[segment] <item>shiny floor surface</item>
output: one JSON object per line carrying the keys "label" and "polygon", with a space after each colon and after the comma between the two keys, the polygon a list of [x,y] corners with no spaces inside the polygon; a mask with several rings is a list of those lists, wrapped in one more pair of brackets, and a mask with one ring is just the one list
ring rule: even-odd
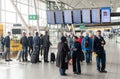
{"label": "shiny floor surface", "polygon": [[106,48],[107,60],[107,64],[106,71],[107,69],[108,73],[101,73],[97,72],[96,67],[95,55],[94,57],[93,55],[93,61],[91,65],[86,65],[86,63],[84,62],[81,63],[82,73],[81,75],[77,75],[73,74],[72,69],[71,65],[70,67],[69,65],[69,70],[67,70],[67,72],[68,76],[60,76],[59,73],[58,69],[55,64],[48,63],[44,63],[32,64],[28,62],[28,63],[19,62],[15,60],[11,62],[4,62],[4,60],[0,60],[0,79],[120,79],[120,44],[116,44],[115,41],[116,40],[108,40],[107,43],[106,47],[104,48]]}

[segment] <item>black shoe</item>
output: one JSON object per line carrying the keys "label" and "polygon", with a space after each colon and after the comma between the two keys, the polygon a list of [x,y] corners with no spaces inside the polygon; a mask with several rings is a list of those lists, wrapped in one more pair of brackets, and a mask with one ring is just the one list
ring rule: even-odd
{"label": "black shoe", "polygon": [[12,59],[7,60],[10,61],[12,61]]}
{"label": "black shoe", "polygon": [[43,62],[39,60],[38,62],[40,63]]}
{"label": "black shoe", "polygon": [[101,70],[101,73],[107,73],[107,71],[105,70]]}
{"label": "black shoe", "polygon": [[43,62],[49,63],[49,61],[45,61]]}
{"label": "black shoe", "polygon": [[9,60],[4,60],[7,62],[9,62]]}
{"label": "black shoe", "polygon": [[63,74],[60,75],[62,76],[67,76],[67,74],[65,73]]}

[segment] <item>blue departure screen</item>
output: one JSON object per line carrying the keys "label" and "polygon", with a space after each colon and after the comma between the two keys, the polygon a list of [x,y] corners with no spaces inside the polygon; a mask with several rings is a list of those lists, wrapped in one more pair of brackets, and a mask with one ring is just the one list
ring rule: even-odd
{"label": "blue departure screen", "polygon": [[80,24],[81,22],[81,14],[80,10],[73,10],[73,23],[76,24]]}

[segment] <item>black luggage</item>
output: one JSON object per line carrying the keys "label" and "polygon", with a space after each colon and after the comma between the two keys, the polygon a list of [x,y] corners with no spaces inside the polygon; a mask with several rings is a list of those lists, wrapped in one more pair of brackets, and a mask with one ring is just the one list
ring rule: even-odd
{"label": "black luggage", "polygon": [[55,61],[55,54],[53,53],[51,53],[50,57],[50,61],[54,63]]}
{"label": "black luggage", "polygon": [[84,53],[82,50],[81,55],[81,62],[85,60]]}
{"label": "black luggage", "polygon": [[37,52],[34,51],[31,56],[31,63],[37,63]]}

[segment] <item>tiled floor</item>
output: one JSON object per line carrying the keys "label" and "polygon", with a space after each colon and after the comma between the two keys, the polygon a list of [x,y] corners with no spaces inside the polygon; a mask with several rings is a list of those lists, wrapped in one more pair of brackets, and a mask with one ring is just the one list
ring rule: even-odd
{"label": "tiled floor", "polygon": [[2,60],[1,62],[0,60],[0,79],[120,79],[120,44],[116,44],[114,40],[111,40],[107,41],[107,43],[106,48],[105,46],[107,53],[106,51],[107,55],[107,66],[106,70],[109,72],[105,74],[106,73],[101,73],[97,72],[96,67],[95,57],[93,57],[93,61],[91,65],[86,65],[86,63],[84,62],[81,64],[82,68],[82,74],[80,75],[74,75],[72,71],[72,67],[70,66],[68,71],[67,72],[68,76],[66,76],[64,77],[59,75],[58,68],[54,65],[56,64],[50,64],[52,63],[46,64],[48,63],[42,63],[44,62],[37,64],[26,63],[20,62],[20,63],[14,60],[14,61],[7,63]]}

